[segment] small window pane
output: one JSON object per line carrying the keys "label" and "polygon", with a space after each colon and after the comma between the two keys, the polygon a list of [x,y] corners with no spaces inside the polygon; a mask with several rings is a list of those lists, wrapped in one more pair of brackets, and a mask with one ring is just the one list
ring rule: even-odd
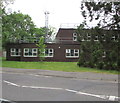
{"label": "small window pane", "polygon": [[66,49],[66,53],[70,53],[70,49]]}
{"label": "small window pane", "polygon": [[34,56],[38,55],[36,54],[38,53],[33,53]]}
{"label": "small window pane", "polygon": [[14,52],[16,50],[12,48],[11,51]]}
{"label": "small window pane", "polygon": [[52,53],[48,54],[51,56],[52,56]]}
{"label": "small window pane", "polygon": [[24,49],[24,51],[27,51],[27,49]]}
{"label": "small window pane", "polygon": [[36,50],[38,49],[33,49],[34,52],[38,51]]}
{"label": "small window pane", "polygon": [[51,48],[50,51],[51,52],[53,52]]}
{"label": "small window pane", "polygon": [[25,53],[26,57],[28,54],[29,53]]}
{"label": "small window pane", "polygon": [[75,52],[78,52],[77,48],[76,50],[75,48]]}
{"label": "small window pane", "polygon": [[11,55],[14,55],[14,52],[12,52]]}
{"label": "small window pane", "polygon": [[67,53],[66,56],[70,56],[70,53]]}
{"label": "small window pane", "polygon": [[75,56],[78,56],[78,53],[75,53]]}

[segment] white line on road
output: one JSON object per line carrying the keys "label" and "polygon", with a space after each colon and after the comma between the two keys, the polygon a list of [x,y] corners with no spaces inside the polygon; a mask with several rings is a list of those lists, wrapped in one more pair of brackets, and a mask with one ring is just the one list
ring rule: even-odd
{"label": "white line on road", "polygon": [[24,88],[28,88],[39,89],[50,89],[59,90],[63,90],[63,88],[59,88],[47,87],[43,87],[31,86],[20,86]]}
{"label": "white line on road", "polygon": [[2,101],[7,102],[5,103],[10,103],[10,100],[5,99],[1,98],[0,99],[0,103],[2,103]]}
{"label": "white line on road", "polygon": [[115,101],[115,100],[120,98],[120,97],[114,96],[98,95],[89,93],[81,92],[82,91],[77,91],[70,89],[57,88],[53,87],[45,87],[31,86],[25,86],[16,84],[5,80],[3,81],[9,85],[12,85],[18,87],[26,88],[39,89],[46,89],[59,90],[63,90],[74,93],[84,95],[91,96],[103,99],[107,99],[111,101]]}
{"label": "white line on road", "polygon": [[19,87],[21,86],[14,83],[10,82],[4,80],[4,82],[10,85],[16,86]]}
{"label": "white line on road", "polygon": [[114,101],[116,97],[114,96],[109,96],[109,100]]}
{"label": "white line on road", "polygon": [[82,92],[78,91],[80,92],[77,92],[77,94],[81,94],[89,96],[97,97],[98,98],[107,99],[105,95],[97,95],[88,93]]}
{"label": "white line on road", "polygon": [[70,92],[77,93],[78,91],[73,90],[69,89],[65,89],[65,90]]}

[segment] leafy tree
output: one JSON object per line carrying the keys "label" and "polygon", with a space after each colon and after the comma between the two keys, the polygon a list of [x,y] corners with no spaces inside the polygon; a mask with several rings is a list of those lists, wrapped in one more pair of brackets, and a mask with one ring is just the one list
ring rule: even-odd
{"label": "leafy tree", "polygon": [[82,14],[85,19],[85,21],[89,19],[91,21],[89,22],[96,20],[98,20],[99,21],[98,26],[102,27],[100,28],[104,28],[115,29],[116,28],[120,30],[120,2],[82,2],[81,7]]}
{"label": "leafy tree", "polygon": [[6,15],[6,10],[5,12],[6,7],[10,4],[13,4],[14,0],[0,0],[0,45],[1,43],[0,48],[2,48],[2,16],[5,15]]}
{"label": "leafy tree", "polygon": [[39,50],[39,56],[41,61],[42,61],[46,58],[44,57],[45,55],[44,54],[46,45],[44,43],[44,37],[41,37],[39,40],[38,44],[36,44]]}
{"label": "leafy tree", "polygon": [[4,48],[6,44],[7,43],[11,41],[16,41],[20,39],[24,39],[26,36],[27,38],[33,36],[34,32],[35,25],[34,24],[30,16],[29,15],[25,15],[21,13],[18,13],[14,12],[14,13],[7,15],[3,15],[2,20],[2,43]]}
{"label": "leafy tree", "polygon": [[[82,14],[84,18],[84,20],[83,24],[78,27],[77,31],[80,35],[78,39],[80,42],[80,46],[82,50],[82,53],[80,53],[80,57],[78,65],[81,66],[95,67],[101,69],[111,69],[120,70],[120,45],[120,23],[120,2],[82,2],[81,7]],[[96,19],[98,22],[98,26],[91,28],[90,27],[88,24],[88,22],[95,22]],[[89,27],[89,29],[85,29],[85,26]],[[95,40],[97,36],[98,41],[95,41]],[[105,54],[104,56],[102,55]],[[89,33],[89,37],[88,35]],[[84,38],[84,42],[83,40]],[[87,59],[86,57],[87,55]]]}
{"label": "leafy tree", "polygon": [[0,6],[2,9],[7,7],[9,4],[13,4],[15,0],[1,0],[0,3],[1,5]]}
{"label": "leafy tree", "polygon": [[15,0],[0,0],[0,15],[1,13],[0,17],[2,18],[3,15],[7,15],[6,10],[8,5],[13,4]]}
{"label": "leafy tree", "polygon": [[[85,29],[83,25],[80,25],[77,30],[77,32],[79,35],[78,40],[80,43],[80,49],[81,49],[79,62],[78,63],[79,66],[92,67],[101,69],[105,69],[120,70],[120,65],[119,61],[120,55],[118,55],[119,53],[119,40],[118,36],[119,32],[118,30],[105,30],[101,29],[98,27],[93,28],[89,29]],[[97,41],[95,41],[96,39],[97,36]],[[116,38],[113,38],[114,37]]]}
{"label": "leafy tree", "polygon": [[45,28],[44,27],[38,28],[35,27],[34,30],[34,36],[38,38],[42,36],[45,36]]}
{"label": "leafy tree", "polygon": [[55,32],[55,28],[51,26],[48,28],[48,37],[52,36],[52,34],[53,36]]}

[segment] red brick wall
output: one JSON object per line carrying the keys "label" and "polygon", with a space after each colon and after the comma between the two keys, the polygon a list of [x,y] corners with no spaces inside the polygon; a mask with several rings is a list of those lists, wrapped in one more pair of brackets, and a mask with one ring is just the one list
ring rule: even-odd
{"label": "red brick wall", "polygon": [[[64,62],[74,62],[78,61],[78,58],[66,58],[65,55],[66,49],[79,49],[80,48],[79,44],[56,44],[54,43],[50,44],[48,43],[46,44],[47,48],[53,48],[54,50],[54,57],[49,57],[45,58],[45,61],[49,61]],[[23,43],[25,44],[8,44],[7,47],[7,60],[23,61],[39,61],[39,57],[23,57],[23,49],[26,48],[36,48],[37,46],[36,45],[31,43],[32,44],[28,43],[30,44],[26,43],[27,44]],[[21,48],[21,57],[11,57],[10,54],[10,48]]]}
{"label": "red brick wall", "polygon": [[78,58],[67,58],[65,57],[66,49],[79,49],[80,47],[78,43],[78,45],[70,44],[47,44],[47,48],[53,48],[54,50],[54,57],[52,58],[47,58],[44,60],[49,61],[53,61],[66,62],[74,62],[78,61]]}

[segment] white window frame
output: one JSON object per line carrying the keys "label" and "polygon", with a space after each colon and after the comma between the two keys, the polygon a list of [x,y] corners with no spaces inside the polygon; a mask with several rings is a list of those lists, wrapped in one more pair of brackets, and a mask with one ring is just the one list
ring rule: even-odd
{"label": "white window frame", "polygon": [[[66,49],[66,58],[79,58],[79,49]],[[71,51],[74,50],[74,54],[72,57]],[[68,56],[67,53],[71,54]],[[76,52],[77,53],[77,56],[75,56]],[[78,51],[76,51],[76,50],[77,50]]]}
{"label": "white window frame", "polygon": [[[10,56],[14,56],[18,57],[21,56],[21,49],[17,48],[11,48],[10,51]],[[18,55],[16,55],[17,51],[16,49],[18,49]],[[15,54],[12,54],[13,53]]]}
{"label": "white window frame", "polygon": [[[44,53],[43,51],[44,57],[54,57],[54,49],[50,48],[48,48],[44,49]],[[48,54],[45,53],[46,50],[48,50]],[[50,55],[51,54],[53,55]]]}
{"label": "white window frame", "polygon": [[[23,56],[26,57],[38,57],[38,49],[36,48],[24,48]],[[30,49],[32,50],[32,55],[29,55]],[[28,55],[25,55],[25,53],[28,53]],[[34,50],[35,50],[35,51],[34,52]],[[37,55],[34,55],[35,54]]]}
{"label": "white window frame", "polygon": [[100,41],[98,39],[98,35],[95,35],[95,37],[94,41]]}
{"label": "white window frame", "polygon": [[84,37],[81,41],[85,41]]}
{"label": "white window frame", "polygon": [[107,34],[102,34],[101,37],[103,41],[107,41],[105,39],[105,35]]}
{"label": "white window frame", "polygon": [[91,35],[89,34],[87,34],[87,41],[91,41]]}
{"label": "white window frame", "polygon": [[111,40],[115,41],[116,39],[116,37],[113,33]]}
{"label": "white window frame", "polygon": [[77,33],[73,33],[73,41],[77,41]]}
{"label": "white window frame", "polygon": [[106,56],[106,52],[104,50],[103,53],[102,57],[105,58]]}

